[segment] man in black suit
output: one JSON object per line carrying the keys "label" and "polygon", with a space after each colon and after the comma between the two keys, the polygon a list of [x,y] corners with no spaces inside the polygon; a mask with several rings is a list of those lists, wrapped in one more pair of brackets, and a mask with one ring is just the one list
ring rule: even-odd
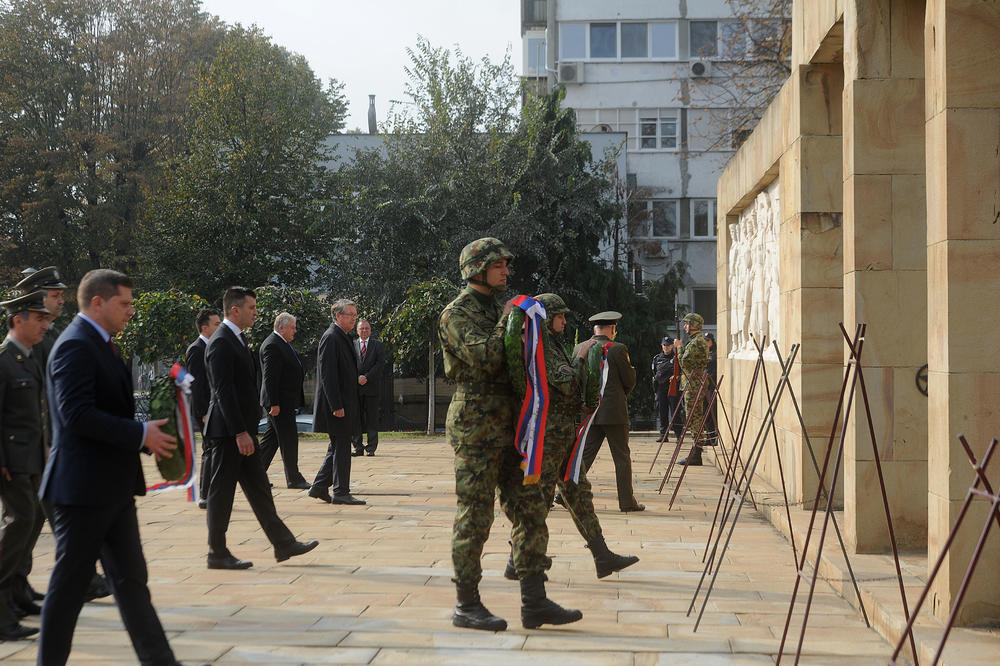
{"label": "man in black suit", "polygon": [[209,466],[210,457],[204,441],[203,430],[209,403],[210,393],[204,357],[208,341],[221,324],[221,317],[219,311],[213,308],[199,310],[195,323],[199,336],[186,350],[185,359],[186,370],[196,378],[191,387],[191,398],[190,405],[194,424],[202,438],[202,452],[199,483],[199,492],[198,507],[206,510],[209,481],[212,475]]}
{"label": "man in black suit", "polygon": [[209,486],[207,514],[209,552],[206,563],[210,569],[245,569],[252,566],[252,562],[239,560],[226,547],[226,534],[231,516],[236,484],[240,484],[261,526],[272,545],[278,562],[310,551],[318,545],[317,541],[299,542],[277,515],[267,478],[257,448],[256,433],[260,410],[257,393],[256,365],[243,332],[253,324],[257,316],[256,295],[251,289],[230,286],[223,298],[224,320],[206,346],[205,359],[211,395],[204,431],[206,444],[210,452],[210,467],[212,474]]}
{"label": "man in black suit", "polygon": [[[358,338],[354,342],[354,348],[357,359],[358,373],[359,421],[358,428],[354,440],[354,456],[359,456],[366,452],[370,456],[374,456],[378,445],[379,407],[380,380],[384,362],[384,349],[381,342],[371,337],[372,329],[368,319],[360,319],[357,324]],[[363,432],[367,432],[368,438],[367,446],[362,446]]]}
{"label": "man in black suit", "polygon": [[265,472],[269,467],[277,450],[281,449],[287,488],[308,489],[310,485],[298,469],[298,436],[295,417],[297,408],[304,404],[303,380],[304,376],[301,360],[291,345],[297,330],[296,318],[288,312],[281,312],[275,319],[273,332],[262,343],[259,352],[263,380],[260,393],[260,403],[267,415],[268,424],[260,442],[262,462]]}
{"label": "man in black suit", "polygon": [[[329,433],[330,441],[327,453],[308,494],[322,501],[339,504],[362,505],[366,502],[350,495],[351,440],[358,428],[358,371],[356,358],[349,334],[353,330],[357,316],[356,304],[346,299],[339,299],[332,304],[331,310],[334,321],[321,338],[318,354],[318,376],[314,414],[314,432]],[[332,484],[334,492],[332,498],[328,490]]]}
{"label": "man in black suit", "polygon": [[45,291],[39,290],[0,304],[6,311],[7,335],[0,345],[0,499],[3,505],[3,520],[0,524],[0,640],[18,640],[37,633],[37,629],[20,625],[17,614],[33,611],[37,606],[26,593],[26,601],[17,597],[14,591],[22,585],[19,578],[25,558],[29,561],[38,533],[34,527],[39,523],[42,510],[37,493],[49,438],[48,415],[43,369],[38,362],[38,347],[48,328],[48,310],[44,307]]}
{"label": "man in black suit", "polygon": [[171,457],[176,447],[174,438],[159,429],[166,421],[135,422],[132,378],[111,338],[123,330],[132,314],[132,282],[124,273],[103,269],[88,271],[79,284],[77,296],[80,312],[57,340],[48,361],[48,402],[52,412],[53,443],[41,483],[40,497],[52,505],[52,527],[56,541],[55,561],[42,613],[38,664],[64,664],[69,657],[74,629],[98,556],[102,563],[123,620],[141,664],[177,664],[153,606],[147,584],[148,574],[141,544],[134,495],[144,495],[146,485],[139,457],[141,450],[159,457]]}

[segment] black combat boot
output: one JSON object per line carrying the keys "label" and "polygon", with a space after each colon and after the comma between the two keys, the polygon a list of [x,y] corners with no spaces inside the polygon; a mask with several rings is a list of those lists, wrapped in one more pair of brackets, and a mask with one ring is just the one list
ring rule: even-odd
{"label": "black combat boot", "polygon": [[640,558],[631,555],[627,556],[619,555],[610,551],[603,536],[598,536],[586,545],[591,550],[594,560],[598,579],[603,578],[613,573],[628,567],[638,562]]}
{"label": "black combat boot", "polygon": [[565,609],[546,597],[543,573],[537,573],[520,580],[522,604],[521,612],[522,626],[529,629],[536,628],[544,624],[561,625],[571,623],[582,619],[583,615],[579,610]]}
{"label": "black combat boot", "polygon": [[505,631],[508,623],[503,619],[492,614],[481,602],[477,584],[457,584],[457,603],[452,618],[453,625],[459,627],[470,628],[491,631]]}
{"label": "black combat boot", "polygon": [[700,446],[695,446],[693,451],[688,458],[683,459],[678,462],[679,465],[696,466],[703,466],[702,455],[702,450]]}

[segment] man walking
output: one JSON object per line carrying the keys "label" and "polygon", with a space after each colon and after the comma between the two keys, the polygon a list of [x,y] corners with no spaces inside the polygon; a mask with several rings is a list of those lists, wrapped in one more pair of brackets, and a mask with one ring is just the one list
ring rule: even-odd
{"label": "man walking", "polygon": [[496,238],[482,238],[466,245],[459,258],[461,276],[468,284],[442,312],[438,333],[443,352],[445,375],[458,384],[447,414],[446,437],[455,452],[455,477],[457,508],[452,540],[452,556],[458,600],[451,620],[455,626],[494,631],[506,630],[506,621],[490,612],[481,602],[478,586],[482,576],[481,557],[494,517],[495,495],[499,488],[501,506],[512,523],[513,558],[521,589],[521,617],[524,628],[535,628],[544,624],[567,624],[582,619],[582,612],[563,608],[546,597],[544,582],[552,561],[546,556],[548,533],[545,523],[548,507],[540,484],[524,486],[521,458],[512,443],[515,403],[506,366],[504,347],[505,312],[496,297],[506,291],[511,252]]}
{"label": "man walking", "polygon": [[18,640],[37,633],[37,629],[21,626],[14,611],[29,612],[25,604],[36,605],[30,598],[25,601],[14,595],[15,589],[20,583],[18,577],[25,558],[29,561],[38,533],[35,528],[41,521],[42,509],[37,493],[43,468],[49,435],[48,411],[43,370],[38,363],[36,349],[48,329],[48,311],[44,306],[45,292],[40,290],[0,304],[6,310],[7,336],[0,345],[0,496],[3,506],[3,519],[0,523],[0,640]]}
{"label": "man walking", "polygon": [[706,444],[705,431],[701,431],[702,439],[697,439],[702,424],[705,392],[710,388],[706,385],[702,392],[702,399],[695,400],[702,382],[709,358],[709,349],[704,337],[701,333],[703,322],[701,315],[691,312],[684,317],[684,330],[689,336],[689,341],[684,347],[679,339],[674,341],[675,353],[679,355],[681,367],[683,371],[682,386],[684,393],[685,407],[689,426],[688,431],[695,445],[690,456],[679,463],[689,466],[702,466],[702,448]]}
{"label": "man walking", "polygon": [[145,495],[145,481],[139,456],[141,450],[169,459],[174,453],[175,439],[159,429],[166,421],[135,422],[132,378],[111,338],[123,330],[132,314],[132,282],[126,275],[109,269],[90,270],[78,285],[77,300],[81,311],[57,340],[48,362],[48,403],[52,411],[53,442],[40,489],[41,498],[52,506],[51,522],[56,542],[55,562],[43,608],[37,664],[44,666],[65,664],[71,651],[72,635],[99,556],[140,664],[172,665],[176,662],[150,598],[147,582],[148,575],[139,532],[134,495]]}
{"label": "man walking", "polygon": [[659,423],[659,432],[662,440],[667,430],[671,426],[678,439],[683,429],[684,410],[677,410],[680,403],[680,365],[673,346],[673,338],[668,336],[661,339],[661,352],[654,356],[651,369],[653,377],[654,391]]}
{"label": "man walking", "polygon": [[[353,456],[360,456],[366,452],[368,456],[374,456],[378,445],[379,411],[379,395],[384,359],[384,349],[382,343],[371,336],[372,331],[370,323],[367,319],[360,319],[357,324],[358,338],[353,344],[357,358],[358,371],[359,427],[355,435]],[[367,432],[367,446],[363,447],[362,437]]]}
{"label": "man walking", "polygon": [[208,342],[205,357],[211,395],[205,426],[206,442],[210,452],[212,476],[209,487],[207,514],[209,552],[206,563],[210,569],[245,569],[252,566],[252,562],[237,559],[226,546],[226,534],[231,516],[236,484],[240,484],[257,519],[274,549],[275,557],[278,562],[309,552],[318,545],[318,541],[298,542],[277,514],[265,472],[260,460],[256,438],[259,410],[255,364],[243,331],[253,325],[257,315],[255,291],[242,287],[229,287],[223,297],[224,320]]}
{"label": "man walking", "polygon": [[298,435],[295,418],[297,409],[304,403],[303,380],[304,376],[302,362],[291,344],[297,330],[296,318],[288,312],[281,312],[275,319],[273,332],[265,339],[259,351],[263,381],[261,385],[260,402],[266,414],[268,424],[260,442],[262,463],[266,472],[280,447],[287,488],[306,489],[311,487],[298,469]]}
{"label": "man walking", "polygon": [[[349,334],[354,328],[357,317],[357,306],[349,299],[339,299],[332,304],[331,311],[334,321],[323,335],[319,345],[317,368],[318,373],[314,415],[314,431],[330,434],[330,441],[326,455],[308,493],[312,497],[329,503],[351,505],[363,505],[367,502],[350,495],[351,441],[359,426],[358,365]],[[332,497],[328,491],[332,484],[334,493]]]}
{"label": "man walking", "polygon": [[204,357],[208,341],[221,324],[219,311],[213,308],[202,309],[197,315],[195,325],[199,334],[197,339],[188,346],[185,356],[186,369],[195,379],[191,386],[191,400],[190,404],[194,426],[202,437],[202,452],[199,483],[199,508],[206,509],[211,471],[209,464],[210,458],[204,439],[204,424],[210,400],[210,391]]}
{"label": "man walking", "polygon": [[[631,365],[627,346],[614,341],[621,314],[613,310],[593,315],[589,320],[593,325],[594,335],[592,339],[601,347],[609,345],[606,362],[608,366],[607,377],[603,395],[591,423],[584,447],[583,467],[588,473],[603,443],[607,439],[615,468],[619,508],[621,512],[643,511],[645,506],[636,501],[633,490],[629,441],[629,416],[627,398],[635,386],[636,376],[635,370]],[[574,354],[581,346],[577,345]]]}

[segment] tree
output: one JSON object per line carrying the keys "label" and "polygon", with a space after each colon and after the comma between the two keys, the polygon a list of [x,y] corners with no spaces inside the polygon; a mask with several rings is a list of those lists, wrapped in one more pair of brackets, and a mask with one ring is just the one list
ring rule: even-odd
{"label": "tree", "polygon": [[323,163],[329,158],[324,147],[326,136],[342,127],[346,108],[341,86],[332,80],[325,86],[316,78],[304,58],[275,45],[256,28],[236,27],[226,36],[210,66],[199,72],[185,128],[190,135],[187,153],[168,164],[165,186],[154,194],[145,235],[149,269],[160,283],[216,294],[231,284],[310,285],[329,228],[328,181]]}
{"label": "tree", "polygon": [[162,176],[162,162],[185,148],[181,122],[194,74],[200,62],[209,59],[224,30],[215,18],[201,12],[198,0],[7,0],[0,2],[0,262],[15,272],[18,267],[57,264],[68,279],[75,280],[90,268],[111,267],[135,274],[138,244],[133,233],[141,214],[144,188],[155,186]]}
{"label": "tree", "polygon": [[144,363],[182,361],[186,348],[196,335],[195,323],[198,311],[209,306],[208,302],[197,295],[190,295],[177,290],[163,291],[149,291],[138,294],[134,301],[135,314],[124,331],[119,334],[117,339],[124,357],[134,357]]}
{"label": "tree", "polygon": [[330,311],[314,292],[288,287],[265,286],[256,288],[258,315],[257,323],[246,332],[251,349],[258,349],[268,335],[272,332],[275,318],[282,312],[288,312],[296,317],[296,332],[294,344],[303,362],[304,369],[308,372],[314,366],[320,338],[331,322]]}

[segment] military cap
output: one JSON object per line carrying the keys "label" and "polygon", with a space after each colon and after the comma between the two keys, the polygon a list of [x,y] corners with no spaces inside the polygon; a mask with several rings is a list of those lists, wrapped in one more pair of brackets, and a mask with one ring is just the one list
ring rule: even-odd
{"label": "military cap", "polygon": [[673,343],[673,338],[669,336],[664,336],[661,341],[661,345],[672,345]]}
{"label": "military cap", "polygon": [[459,261],[462,279],[467,280],[476,276],[483,272],[493,263],[502,259],[511,260],[515,257],[500,240],[490,237],[485,237],[470,242],[461,251]]}
{"label": "military cap", "polygon": [[0,302],[0,307],[4,308],[9,315],[14,315],[24,312],[36,312],[44,314],[50,314],[50,311],[45,307],[44,303],[47,293],[43,290],[38,290],[4,302]]}
{"label": "military cap", "polygon": [[542,303],[545,308],[547,317],[552,318],[560,314],[565,314],[570,312],[570,310],[561,297],[553,293],[545,293],[535,296],[535,299]]}
{"label": "military cap", "polygon": [[59,272],[55,266],[50,266],[39,270],[27,269],[22,273],[27,275],[14,287],[26,293],[39,289],[66,289],[67,285],[61,282]]}
{"label": "military cap", "polygon": [[688,322],[691,326],[699,329],[703,327],[704,321],[703,317],[697,313],[691,312],[684,317],[682,321]]}
{"label": "military cap", "polygon": [[605,311],[593,315],[589,318],[589,322],[595,325],[605,326],[612,325],[616,325],[622,317],[622,314],[616,311]]}
{"label": "military cap", "polygon": [[710,340],[714,343],[715,341],[715,337],[713,333],[709,332],[708,332],[704,334],[704,336],[706,340]]}

